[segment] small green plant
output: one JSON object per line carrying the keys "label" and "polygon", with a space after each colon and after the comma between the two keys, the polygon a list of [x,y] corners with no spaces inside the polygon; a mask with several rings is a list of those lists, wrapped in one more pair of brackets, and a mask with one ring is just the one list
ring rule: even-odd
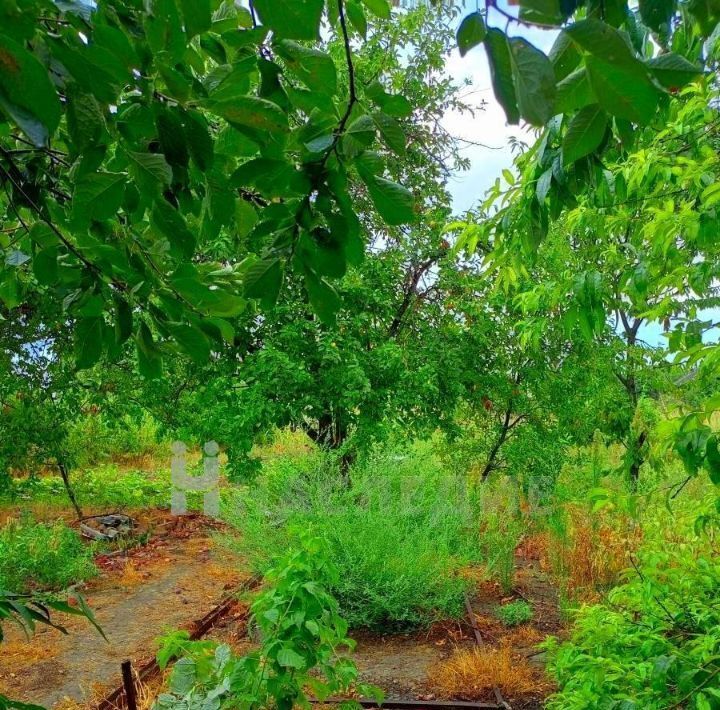
{"label": "small green plant", "polygon": [[185,632],[175,632],[166,637],[158,654],[158,662],[164,669],[173,657],[181,656],[170,673],[169,692],[158,697],[156,710],[166,710],[191,707],[219,707],[229,700],[234,706],[290,710],[294,706],[308,706],[307,689],[320,701],[334,694],[347,692],[352,684],[359,693],[382,700],[382,693],[376,688],[356,683],[358,674],[354,663],[341,652],[353,649],[354,642],[347,637],[347,623],[339,616],[337,602],[327,591],[327,586],[337,580],[338,572],[329,560],[329,549],[324,541],[304,534],[300,536],[301,547],[283,557],[267,574],[268,587],[252,605],[251,610],[261,636],[261,648],[243,657],[235,657],[228,646],[206,641],[190,642]]}
{"label": "small green plant", "polygon": [[38,590],[59,590],[93,577],[97,572],[93,559],[92,547],[85,544],[76,531],[60,521],[50,524],[35,523],[30,517],[17,521],[11,521],[0,530],[0,589],[17,593],[22,593]]}
{"label": "small green plant", "polygon": [[533,617],[533,610],[530,604],[523,600],[516,600],[500,606],[496,610],[497,618],[507,627],[513,627],[530,621]]}

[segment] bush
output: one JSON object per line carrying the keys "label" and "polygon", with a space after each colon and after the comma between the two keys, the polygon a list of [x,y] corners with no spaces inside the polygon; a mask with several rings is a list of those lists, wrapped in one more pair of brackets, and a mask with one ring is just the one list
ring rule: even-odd
{"label": "bush", "polygon": [[134,417],[128,414],[118,418],[109,418],[99,412],[84,415],[75,421],[69,429],[67,447],[75,465],[86,468],[111,460],[120,460],[157,453],[160,445],[159,425],[153,417],[145,412]]}
{"label": "bush", "polygon": [[533,611],[531,606],[525,600],[517,600],[498,607],[496,613],[499,620],[507,627],[513,627],[530,621],[533,617]]}
{"label": "bush", "polygon": [[409,628],[429,625],[437,619],[463,615],[463,593],[468,583],[458,575],[460,568],[474,560],[477,550],[474,506],[463,504],[464,482],[447,473],[430,451],[416,449],[404,457],[392,451],[376,455],[350,470],[352,485],[348,487],[333,461],[317,452],[299,461],[275,460],[265,465],[264,473],[255,486],[245,492],[228,516],[241,531],[239,545],[256,568],[263,572],[274,557],[294,544],[299,530],[310,530],[327,541],[332,562],[341,572],[329,591],[339,600],[341,612],[353,626]]}
{"label": "bush", "polygon": [[559,692],[550,698],[546,708],[558,710],[622,707],[655,710],[663,708],[715,708],[720,697],[720,609],[717,603],[720,592],[720,563],[715,556],[697,553],[687,544],[672,552],[665,550],[645,552],[631,580],[609,592],[606,603],[583,607],[579,612],[571,639],[563,644],[553,639],[544,644],[549,652],[549,670],[559,685]]}
{"label": "bush", "polygon": [[88,579],[96,574],[96,568],[93,562],[92,548],[84,544],[76,532],[60,521],[52,524],[35,523],[32,519],[26,518],[20,521],[11,521],[0,530],[0,589],[17,593],[23,593],[36,590],[59,590]]}

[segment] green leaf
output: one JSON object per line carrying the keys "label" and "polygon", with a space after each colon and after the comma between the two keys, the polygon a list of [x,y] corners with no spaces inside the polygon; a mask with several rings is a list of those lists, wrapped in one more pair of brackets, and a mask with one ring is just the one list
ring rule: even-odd
{"label": "green leaf", "polygon": [[366,170],[361,169],[360,174],[367,187],[373,204],[382,218],[390,225],[400,225],[414,221],[415,215],[415,203],[412,193],[401,185],[381,177],[376,176]]}
{"label": "green leaf", "polygon": [[644,24],[656,32],[662,37],[668,36],[670,29],[670,22],[676,11],[676,0],[639,0],[639,8],[641,17]]}
{"label": "green leaf", "polygon": [[282,283],[283,273],[281,260],[275,259],[258,260],[250,264],[243,274],[244,295],[249,298],[259,299],[264,306],[268,308],[273,306],[277,301]]}
{"label": "green leaf", "polygon": [[659,97],[659,93],[648,77],[643,65],[638,62],[626,68],[602,61],[591,55],[585,59],[589,83],[600,105],[610,114],[641,124],[648,124],[655,115]]}
{"label": "green leaf", "polygon": [[522,38],[512,38],[509,42],[513,76],[515,87],[519,112],[524,119],[533,125],[542,126],[552,117],[555,98],[555,75],[551,64],[546,55]]}
{"label": "green leaf", "polygon": [[682,56],[675,53],[669,52],[650,59],[646,63],[652,74],[663,87],[673,90],[681,88],[695,79],[702,74],[701,68],[695,65]]}
{"label": "green leaf", "polygon": [[346,12],[351,24],[364,40],[366,39],[368,26],[366,17],[359,1],[357,0],[346,0]]}
{"label": "green leaf", "polygon": [[705,464],[712,482],[716,485],[720,485],[720,451],[718,447],[718,440],[717,436],[713,434],[708,439],[706,445],[706,453]]}
{"label": "green leaf", "polygon": [[180,4],[183,16],[184,24],[187,36],[191,38],[196,35],[205,32],[211,28],[212,21],[210,0],[180,0]]}
{"label": "green leaf", "polygon": [[556,81],[561,81],[577,68],[581,60],[580,53],[569,35],[564,32],[560,32],[553,45],[548,55],[554,70]]}
{"label": "green leaf", "polygon": [[160,351],[154,341],[151,333],[146,323],[140,324],[136,338],[139,371],[142,376],[148,379],[159,379],[162,375],[162,356]]}
{"label": "green leaf", "polygon": [[620,33],[617,29],[602,21],[594,18],[590,18],[575,23],[563,30],[576,44],[581,49],[609,64],[628,66],[638,62],[626,36]]}
{"label": "green leaf", "polygon": [[133,321],[132,310],[128,303],[122,297],[114,296],[115,314],[115,336],[116,342],[119,346],[129,339],[132,333]]}
{"label": "green leaf", "polygon": [[188,228],[183,216],[164,199],[160,198],[154,203],[151,215],[151,224],[168,239],[172,252],[182,258],[189,259],[194,254],[196,241],[194,236]]}
{"label": "green leaf", "polygon": [[320,40],[319,29],[324,4],[324,0],[293,0],[293,2],[278,2],[278,0],[255,0],[254,7],[263,25],[268,26],[279,37],[300,40]]}
{"label": "green leaf", "polygon": [[279,55],[283,58],[287,66],[310,90],[327,94],[334,95],[337,89],[337,78],[335,64],[329,55],[317,49],[305,47],[291,40],[282,40],[275,45]]}
{"label": "green leaf", "polygon": [[487,29],[482,15],[478,12],[474,12],[463,19],[457,32],[457,40],[459,51],[461,56],[465,56],[471,49],[483,42],[487,33]]}
{"label": "green leaf", "polygon": [[181,349],[195,362],[199,364],[205,364],[209,360],[210,354],[210,344],[207,338],[204,334],[198,327],[182,323],[167,322],[165,325],[173,338],[178,344]]}
{"label": "green leaf", "polygon": [[93,173],[85,176],[76,183],[73,193],[73,210],[76,216],[84,221],[95,220],[105,220],[114,218],[122,202],[127,182],[127,175],[123,173]]}
{"label": "green leaf", "polygon": [[158,187],[163,187],[169,185],[172,178],[172,171],[163,154],[143,153],[128,151],[127,153],[130,163],[130,171],[139,184],[142,189],[149,189],[155,192]]}
{"label": "green leaf", "polygon": [[591,153],[599,147],[604,137],[607,128],[608,118],[604,110],[599,105],[595,104],[586,107],[581,110],[573,117],[568,126],[562,145],[563,162],[567,166],[579,159]]}
{"label": "green leaf", "polygon": [[47,144],[49,136],[53,134],[59,125],[61,114],[61,105],[47,70],[38,59],[20,44],[3,34],[0,34],[0,106],[26,134],[35,145],[42,146]]}
{"label": "green leaf", "polygon": [[389,20],[391,16],[391,12],[390,5],[387,0],[363,0],[363,2],[370,12],[381,19]]}
{"label": "green leaf", "polygon": [[282,648],[277,655],[277,660],[278,664],[284,667],[294,668],[300,670],[304,669],[306,665],[305,659],[299,654],[291,648]]}
{"label": "green leaf", "polygon": [[373,119],[379,131],[384,143],[394,152],[398,155],[403,156],[406,152],[406,137],[402,128],[396,119],[384,113],[381,112],[373,114]]}
{"label": "green leaf", "polygon": [[[545,27],[549,25],[561,25],[567,16],[566,11],[561,10],[561,3],[557,0],[522,0],[520,6],[519,17],[523,22],[540,25]],[[563,6],[568,5],[564,1]]]}
{"label": "green leaf", "polygon": [[214,142],[210,134],[208,125],[206,119],[201,113],[194,111],[190,111],[184,114],[184,127],[189,151],[192,159],[199,169],[204,172],[208,170],[212,167],[214,159]]}
{"label": "green leaf", "polygon": [[334,323],[336,314],[342,304],[339,296],[334,288],[324,279],[319,277],[310,270],[305,271],[305,285],[309,300],[313,310],[318,316],[323,323],[330,325]]}
{"label": "green leaf", "polygon": [[557,84],[556,90],[555,111],[558,113],[571,114],[580,109],[590,104],[597,103],[597,99],[591,88],[586,69],[583,67],[574,71]]}
{"label": "green leaf", "polygon": [[505,33],[495,28],[490,28],[484,41],[488,57],[492,83],[495,96],[504,109],[508,123],[517,124],[520,118],[513,76],[513,65],[511,60],[509,43]]}
{"label": "green leaf", "polygon": [[103,344],[104,322],[102,316],[95,316],[93,317],[80,319],[76,324],[74,333],[76,365],[78,369],[85,369],[91,367],[99,361],[103,351]]}
{"label": "green leaf", "polygon": [[232,124],[246,128],[274,133],[286,133],[288,129],[288,122],[286,114],[275,104],[264,99],[250,96],[242,96],[229,101],[211,103],[209,107],[213,112],[221,116]]}
{"label": "green leaf", "polygon": [[58,249],[54,245],[41,250],[34,256],[32,265],[35,276],[38,282],[42,285],[51,285],[55,284],[58,278]]}
{"label": "green leaf", "polygon": [[176,111],[161,106],[157,111],[156,124],[161,148],[169,165],[187,167],[189,160],[189,152],[186,138],[182,123]]}

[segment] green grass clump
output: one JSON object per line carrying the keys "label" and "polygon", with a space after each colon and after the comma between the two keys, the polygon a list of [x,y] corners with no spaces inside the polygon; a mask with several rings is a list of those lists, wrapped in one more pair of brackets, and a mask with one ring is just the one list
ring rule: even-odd
{"label": "green grass clump", "polygon": [[11,521],[0,529],[0,589],[17,593],[22,593],[39,590],[60,590],[93,577],[97,572],[93,559],[92,548],[85,545],[76,531],[59,521],[52,524],[37,523],[28,517],[20,521]]}
{"label": "green grass clump", "polygon": [[500,621],[507,627],[513,627],[530,621],[533,617],[533,611],[531,606],[525,600],[516,600],[498,607],[496,613]]}
{"label": "green grass clump", "polygon": [[327,541],[332,563],[340,570],[339,579],[329,591],[339,600],[341,612],[353,627],[386,628],[413,628],[426,626],[441,618],[459,618],[463,612],[463,593],[468,583],[458,572],[477,558],[477,524],[473,506],[461,498],[464,481],[451,475],[428,450],[413,450],[403,457],[391,450],[351,469],[348,485],[331,460],[318,454],[290,463],[286,460],[268,463],[260,480],[243,494],[227,514],[241,532],[237,545],[260,572],[267,568],[271,561],[295,542],[301,530],[310,530]]}

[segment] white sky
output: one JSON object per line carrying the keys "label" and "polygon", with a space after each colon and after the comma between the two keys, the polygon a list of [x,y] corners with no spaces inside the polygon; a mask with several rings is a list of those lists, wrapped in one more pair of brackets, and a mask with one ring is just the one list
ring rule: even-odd
{"label": "white sky", "polygon": [[[472,106],[479,106],[483,100],[487,103],[485,109],[477,111],[474,117],[456,112],[448,112],[443,121],[444,127],[454,135],[501,149],[495,150],[478,146],[467,146],[462,154],[471,161],[471,169],[455,176],[450,185],[455,213],[461,213],[476,204],[505,168],[511,168],[513,156],[509,146],[509,139],[513,136],[530,144],[534,138],[532,132],[523,125],[507,125],[504,111],[495,98],[492,88],[486,51],[482,45],[473,49],[463,58],[455,48],[446,66],[447,74],[459,82],[468,77],[473,85],[466,90],[471,93],[465,101]],[[508,28],[509,34],[523,37],[545,52],[549,51],[558,32],[515,26]],[[490,18],[490,23],[505,29],[506,20],[496,14]],[[458,23],[466,13],[461,14]]]}

